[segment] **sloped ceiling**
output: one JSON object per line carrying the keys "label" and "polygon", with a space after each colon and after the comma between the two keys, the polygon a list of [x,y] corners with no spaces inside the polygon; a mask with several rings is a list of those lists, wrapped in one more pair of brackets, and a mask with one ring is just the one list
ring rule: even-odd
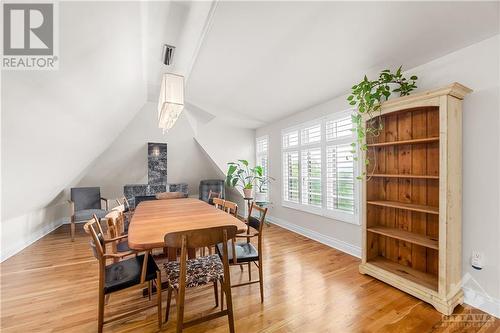
{"label": "sloped ceiling", "polygon": [[317,2],[235,2],[219,2],[211,28],[205,39],[187,85],[187,97],[190,102],[217,115],[237,117],[255,127],[278,119],[342,94],[365,74],[373,74],[386,67],[395,68],[402,64],[408,69],[489,37],[498,33],[498,2]]}
{"label": "sloped ceiling", "polygon": [[194,112],[186,111],[188,119],[193,118],[195,124],[223,118],[231,126],[254,128],[345,92],[348,87],[365,73],[369,74],[383,67],[402,64],[411,67],[498,33],[498,3],[426,2],[411,3],[377,2],[230,2],[219,1],[216,6],[211,2],[60,2],[60,65],[58,71],[2,72],[2,221],[45,206],[57,198],[63,198],[62,191],[79,182],[93,163],[115,140],[120,133],[148,101],[155,103],[160,72],[168,71],[159,65],[162,43],[170,43],[178,47],[175,57],[176,66],[172,70],[187,75],[186,99]]}
{"label": "sloped ceiling", "polygon": [[[59,6],[60,46],[60,59],[59,70],[47,72],[39,71],[14,72],[2,71],[2,221],[9,220],[62,201],[69,196],[65,192],[69,187],[95,180],[96,173],[100,178],[94,184],[114,185],[103,190],[113,192],[131,179],[112,174],[120,160],[109,160],[105,166],[100,161],[102,154],[120,143],[116,141],[136,115],[156,104],[161,73],[168,71],[176,72],[187,76],[193,64],[208,14],[212,8],[212,2],[137,2],[61,2]],[[175,66],[168,68],[161,64],[161,50],[164,43],[177,46],[175,57]],[[191,151],[199,148],[191,137]],[[157,129],[150,136],[155,139],[161,131]],[[145,128],[146,133],[141,133],[147,137],[152,128]],[[154,111],[150,116],[153,124],[155,117]]]}
{"label": "sloped ceiling", "polygon": [[2,220],[18,216],[45,206],[59,195],[61,191],[74,182],[82,172],[110,143],[146,101],[146,92],[142,74],[141,33],[140,4],[136,2],[122,2],[119,6],[113,2],[60,2],[60,62],[58,71],[2,71]]}

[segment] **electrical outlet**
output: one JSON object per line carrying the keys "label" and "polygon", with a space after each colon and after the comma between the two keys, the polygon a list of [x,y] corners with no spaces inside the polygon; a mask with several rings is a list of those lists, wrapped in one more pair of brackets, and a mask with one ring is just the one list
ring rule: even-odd
{"label": "electrical outlet", "polygon": [[471,265],[474,269],[481,270],[484,266],[484,255],[482,252],[473,250],[472,252],[471,259]]}

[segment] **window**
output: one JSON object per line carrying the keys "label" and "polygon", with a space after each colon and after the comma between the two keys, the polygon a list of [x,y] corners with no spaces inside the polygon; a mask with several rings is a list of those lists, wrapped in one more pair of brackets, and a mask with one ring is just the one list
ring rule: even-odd
{"label": "window", "polygon": [[351,145],[354,139],[350,110],[290,128],[282,131],[282,166],[283,194],[282,198],[284,206],[317,214],[348,222],[358,223],[356,206],[358,190],[355,178],[357,163],[355,163]]}
{"label": "window", "polygon": [[[267,177],[269,172],[268,149],[268,136],[263,136],[256,139],[256,165],[262,166],[263,170],[263,176]],[[264,184],[261,189],[266,193],[266,201],[270,200],[269,199],[269,188],[268,184]]]}

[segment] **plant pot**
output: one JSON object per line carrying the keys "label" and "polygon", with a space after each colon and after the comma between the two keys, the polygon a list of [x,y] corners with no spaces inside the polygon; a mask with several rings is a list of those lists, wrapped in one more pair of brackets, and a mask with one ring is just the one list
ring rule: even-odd
{"label": "plant pot", "polygon": [[252,198],[252,189],[243,189],[245,199],[246,198]]}
{"label": "plant pot", "polygon": [[255,201],[258,202],[265,202],[266,200],[266,192],[256,192],[255,195]]}

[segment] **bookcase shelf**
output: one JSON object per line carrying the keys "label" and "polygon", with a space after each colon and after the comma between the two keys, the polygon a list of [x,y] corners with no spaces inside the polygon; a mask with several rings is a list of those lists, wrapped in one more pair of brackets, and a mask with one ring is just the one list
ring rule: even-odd
{"label": "bookcase shelf", "polygon": [[429,289],[436,291],[438,290],[438,277],[435,275],[419,271],[410,267],[404,266],[389,260],[383,257],[377,257],[369,261],[369,263],[384,270],[408,280],[421,285]]}
{"label": "bookcase shelf", "polygon": [[439,137],[428,137],[430,138],[411,139],[385,142],[373,143],[367,144],[368,147],[378,147],[385,146],[398,145],[417,144],[435,142],[439,141]]}
{"label": "bookcase shelf", "polygon": [[[367,155],[370,160],[362,186],[362,199],[363,203],[362,218],[363,223],[362,262],[359,267],[361,273],[370,275],[429,303],[443,314],[450,315],[458,304],[463,303],[463,291],[455,286],[460,284],[462,274],[461,217],[462,100],[471,90],[459,84],[455,83],[444,88],[390,100],[381,104],[380,115],[375,120],[383,125],[377,136],[367,137],[365,142],[368,146]],[[369,121],[365,115],[364,121]]]}
{"label": "bookcase shelf", "polygon": [[380,174],[375,173],[367,175],[369,179],[371,177],[382,178],[402,178],[421,179],[439,179],[439,176],[435,175],[422,175],[402,174]]}
{"label": "bookcase shelf", "polygon": [[377,201],[367,201],[368,204],[373,205],[395,208],[399,209],[403,209],[412,211],[425,213],[434,214],[438,215],[439,213],[439,209],[440,208],[426,205],[411,204],[409,203],[403,203],[395,201],[384,201],[381,200]]}
{"label": "bookcase shelf", "polygon": [[386,236],[400,240],[423,246],[429,248],[435,249],[439,249],[438,240],[432,238],[428,236],[418,234],[403,230],[388,227],[380,226],[372,227],[367,228],[368,231],[374,233]]}

